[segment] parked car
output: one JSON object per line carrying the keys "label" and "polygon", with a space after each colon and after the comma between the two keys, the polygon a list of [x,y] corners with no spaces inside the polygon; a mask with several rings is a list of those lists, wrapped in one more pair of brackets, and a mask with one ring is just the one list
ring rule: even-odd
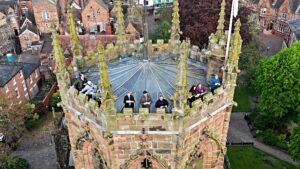
{"label": "parked car", "polygon": [[3,133],[0,133],[0,142],[4,142],[5,141],[5,137]]}

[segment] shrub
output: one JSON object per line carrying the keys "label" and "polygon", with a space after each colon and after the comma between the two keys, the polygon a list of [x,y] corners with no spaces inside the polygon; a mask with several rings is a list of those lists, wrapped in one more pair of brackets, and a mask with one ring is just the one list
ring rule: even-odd
{"label": "shrub", "polygon": [[57,92],[55,93],[54,93],[49,103],[49,107],[54,108],[55,111],[61,111],[61,107],[58,107],[57,104],[62,101],[61,100],[60,94],[61,93]]}
{"label": "shrub", "polygon": [[45,115],[48,111],[47,107],[42,103],[38,103],[37,105],[36,103],[35,110],[34,112],[38,114],[40,116]]}

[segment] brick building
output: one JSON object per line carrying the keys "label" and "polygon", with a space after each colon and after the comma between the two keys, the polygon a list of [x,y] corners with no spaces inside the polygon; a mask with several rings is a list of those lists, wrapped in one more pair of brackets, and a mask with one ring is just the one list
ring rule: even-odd
{"label": "brick building", "polygon": [[288,47],[292,45],[292,44],[297,42],[300,41],[300,17],[299,19],[291,20],[288,21],[289,28],[290,30],[288,38],[283,42],[283,47]]}
{"label": "brick building", "polygon": [[38,82],[40,79],[39,65],[38,64],[28,63],[16,63],[0,62],[0,92],[2,92],[7,97],[12,99],[18,104],[26,102],[32,99],[37,93],[39,91]]}
{"label": "brick building", "polygon": [[287,38],[290,31],[288,24],[288,20],[299,18],[300,18],[300,0],[250,0],[249,2],[253,8],[259,15],[260,22],[262,27],[267,30],[271,30],[272,32],[273,33],[281,36],[285,38]]}
{"label": "brick building", "polygon": [[51,31],[51,24],[53,23],[58,26],[59,24],[59,20],[57,6],[57,2],[54,0],[32,0],[33,9],[34,13],[35,20],[38,28],[41,33],[50,33]]}
{"label": "brick building", "polygon": [[33,14],[29,11],[23,18],[22,24],[20,28],[19,37],[20,43],[23,51],[31,50],[32,43],[40,40],[40,37],[39,32],[35,24],[35,22]]}
{"label": "brick building", "polygon": [[19,28],[18,19],[18,12],[17,3],[16,3],[13,1],[0,1],[0,16],[1,24],[4,20],[3,21],[2,19],[5,19],[6,23],[10,25],[11,28],[18,32]]}
{"label": "brick building", "polygon": [[31,0],[20,0],[18,3],[18,11],[19,19],[22,20],[23,20],[23,16],[24,18],[28,12],[29,12],[33,13],[32,2]]}
{"label": "brick building", "polygon": [[109,17],[109,10],[108,5],[101,0],[90,0],[86,5],[83,10],[82,13],[82,21],[84,26],[86,30],[86,32],[98,34],[100,33],[103,34],[112,34],[111,29]]}

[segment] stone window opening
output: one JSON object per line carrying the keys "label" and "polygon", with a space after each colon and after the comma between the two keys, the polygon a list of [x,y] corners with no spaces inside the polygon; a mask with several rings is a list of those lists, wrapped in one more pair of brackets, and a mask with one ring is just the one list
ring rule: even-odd
{"label": "stone window opening", "polygon": [[152,162],[146,158],[141,162],[141,169],[152,169]]}

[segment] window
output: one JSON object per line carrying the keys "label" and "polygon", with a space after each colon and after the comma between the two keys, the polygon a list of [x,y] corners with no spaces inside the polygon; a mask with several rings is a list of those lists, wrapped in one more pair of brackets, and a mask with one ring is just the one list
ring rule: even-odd
{"label": "window", "polygon": [[285,28],[284,24],[280,24],[278,28],[278,31],[283,33]]}
{"label": "window", "polygon": [[32,83],[33,82],[32,77],[30,74],[30,83]]}
{"label": "window", "polygon": [[20,72],[20,76],[22,79],[23,75],[23,72],[21,70]]}
{"label": "window", "polygon": [[100,8],[98,8],[96,12],[97,12],[97,15],[101,14],[100,13]]}
{"label": "window", "polygon": [[9,87],[8,89],[7,83],[4,88],[5,88],[6,93],[9,92]]}
{"label": "window", "polygon": [[45,20],[50,20],[50,13],[46,11],[43,11],[42,14],[42,18]]}
{"label": "window", "polygon": [[29,37],[28,36],[24,36],[24,39],[25,41],[29,41]]}
{"label": "window", "polygon": [[35,72],[35,76],[37,79],[38,75],[38,72],[36,70]]}
{"label": "window", "polygon": [[90,18],[90,14],[87,14],[87,19],[89,22]]}
{"label": "window", "polygon": [[282,13],[282,18],[286,19],[284,18],[286,18],[286,13]]}
{"label": "window", "polygon": [[277,16],[278,13],[278,9],[275,9],[275,14],[273,15]]}
{"label": "window", "polygon": [[22,81],[22,86],[25,92],[26,88],[26,85],[24,81]]}
{"label": "window", "polygon": [[16,80],[14,76],[13,81],[13,85],[16,85]]}
{"label": "window", "polygon": [[266,14],[267,8],[261,8],[261,14],[264,15]]}
{"label": "window", "polygon": [[17,97],[19,98],[20,97],[18,89],[16,87],[15,92]]}
{"label": "window", "polygon": [[29,44],[31,43],[27,44],[27,48],[31,48],[31,44]]}

